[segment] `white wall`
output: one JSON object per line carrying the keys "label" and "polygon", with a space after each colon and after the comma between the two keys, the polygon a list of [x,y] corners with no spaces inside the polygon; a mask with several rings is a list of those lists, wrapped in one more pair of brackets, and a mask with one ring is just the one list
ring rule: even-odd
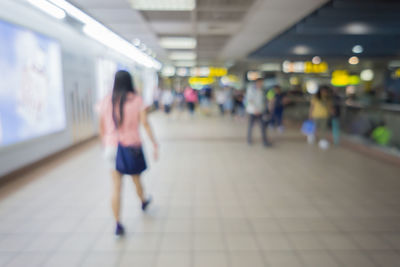
{"label": "white wall", "polygon": [[58,40],[62,48],[63,79],[67,122],[66,130],[0,149],[0,177],[10,172],[48,156],[68,147],[78,142],[89,138],[97,134],[97,115],[94,111],[97,84],[96,77],[96,63],[98,58],[109,58],[139,72],[143,69],[130,60],[115,52],[108,49],[84,35],[82,32],[61,21],[55,20],[21,0],[0,0],[0,19],[22,26]]}

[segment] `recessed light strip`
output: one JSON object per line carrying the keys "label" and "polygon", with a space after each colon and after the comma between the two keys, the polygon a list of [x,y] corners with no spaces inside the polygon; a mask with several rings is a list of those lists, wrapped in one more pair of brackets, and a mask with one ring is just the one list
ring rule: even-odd
{"label": "recessed light strip", "polygon": [[192,49],[196,48],[197,44],[197,43],[196,39],[188,37],[164,37],[160,39],[160,44],[163,48],[170,49]]}
{"label": "recessed light strip", "polygon": [[133,60],[138,63],[150,68],[161,69],[161,63],[157,60],[142,52],[132,44],[121,37],[87,14],[68,2],[64,0],[47,0],[49,1],[60,8],[61,8],[71,16],[85,24],[84,31],[87,35],[105,45],[125,55]]}
{"label": "recessed light strip", "polygon": [[54,5],[45,0],[27,0],[30,4],[34,6],[57,19],[63,19],[67,16],[66,15],[65,11]]}
{"label": "recessed light strip", "polygon": [[196,5],[196,1],[194,0],[130,0],[131,5],[134,9],[141,10],[164,11],[190,11],[195,9]]}

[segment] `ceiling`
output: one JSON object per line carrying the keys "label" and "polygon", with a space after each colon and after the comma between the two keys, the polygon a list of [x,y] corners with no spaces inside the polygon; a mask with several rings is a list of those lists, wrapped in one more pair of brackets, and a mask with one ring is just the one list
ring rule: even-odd
{"label": "ceiling", "polygon": [[160,46],[160,37],[191,37],[197,39],[197,47],[193,50],[197,55],[196,65],[223,65],[245,60],[249,54],[324,4],[328,0],[201,0],[197,0],[195,9],[188,11],[141,11],[133,9],[128,0],[75,0],[70,1],[128,40],[139,39],[149,48],[156,53],[158,59],[167,65],[175,63],[169,58],[169,54],[175,51],[167,50]]}
{"label": "ceiling", "polygon": [[363,52],[358,56],[363,57],[389,57],[400,56],[400,2],[396,0],[334,0],[325,5],[293,26],[273,40],[267,43],[250,55],[250,58],[259,59],[267,59],[282,58],[295,59],[306,58],[310,59],[311,56],[320,56],[334,58],[351,56],[355,54],[352,50],[354,46],[359,45],[363,46]]}

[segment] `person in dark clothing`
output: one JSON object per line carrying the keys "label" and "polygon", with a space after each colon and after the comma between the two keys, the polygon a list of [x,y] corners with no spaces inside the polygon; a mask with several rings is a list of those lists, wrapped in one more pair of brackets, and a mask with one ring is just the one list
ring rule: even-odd
{"label": "person in dark clothing", "polygon": [[341,104],[342,100],[339,94],[339,88],[334,88],[332,94],[332,103],[333,107],[331,108],[333,109],[331,117],[331,126],[332,130],[333,142],[336,145],[338,145],[340,140],[340,122],[341,108]]}
{"label": "person in dark clothing", "polygon": [[283,131],[283,126],[282,124],[284,107],[284,103],[286,99],[286,93],[284,93],[279,85],[274,86],[274,96],[270,104],[270,111],[272,116],[271,121],[272,125],[278,127],[279,131]]}

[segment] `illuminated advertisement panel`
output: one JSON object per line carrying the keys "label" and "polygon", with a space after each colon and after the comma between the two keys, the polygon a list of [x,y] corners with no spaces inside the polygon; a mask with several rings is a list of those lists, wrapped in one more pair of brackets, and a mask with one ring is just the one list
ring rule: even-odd
{"label": "illuminated advertisement panel", "polygon": [[0,148],[65,129],[66,124],[63,87],[62,82],[61,51],[59,43],[52,39],[32,31],[0,20],[0,144]]}

